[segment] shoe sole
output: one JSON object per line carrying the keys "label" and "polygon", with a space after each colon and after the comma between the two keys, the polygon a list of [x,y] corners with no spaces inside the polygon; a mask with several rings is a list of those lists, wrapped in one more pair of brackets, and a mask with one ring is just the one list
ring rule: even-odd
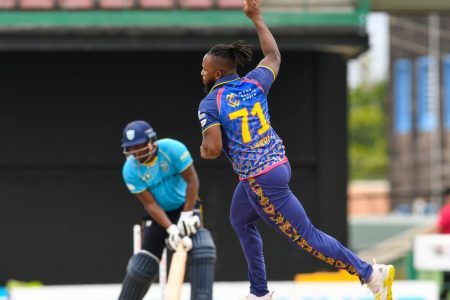
{"label": "shoe sole", "polygon": [[387,296],[386,300],[392,300],[392,286],[395,276],[395,270],[394,266],[389,266],[389,271],[388,276],[383,283],[385,288],[387,288]]}

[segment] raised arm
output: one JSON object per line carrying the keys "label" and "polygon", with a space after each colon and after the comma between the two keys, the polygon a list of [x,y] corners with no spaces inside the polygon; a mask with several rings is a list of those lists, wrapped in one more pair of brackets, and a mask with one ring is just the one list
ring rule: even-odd
{"label": "raised arm", "polygon": [[247,16],[254,24],[257,31],[260,43],[264,56],[263,60],[258,64],[271,68],[275,73],[275,75],[278,74],[281,62],[281,56],[276,42],[272,34],[264,22],[260,10],[260,0],[244,0],[244,6],[243,11]]}

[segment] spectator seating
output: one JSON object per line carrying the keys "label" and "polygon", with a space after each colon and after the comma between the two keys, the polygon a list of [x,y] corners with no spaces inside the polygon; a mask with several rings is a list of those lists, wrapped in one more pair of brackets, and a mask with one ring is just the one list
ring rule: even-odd
{"label": "spectator seating", "polygon": [[174,8],[174,1],[172,0],[140,0],[139,2],[139,6],[140,8],[149,9],[169,9]]}
{"label": "spectator seating", "polygon": [[180,7],[184,8],[188,8],[199,9],[199,8],[204,9],[208,9],[213,7],[213,1],[211,0],[180,0],[179,3]]}
{"label": "spectator seating", "polygon": [[62,9],[93,9],[94,7],[94,0],[59,0],[59,7]]}
{"label": "spectator seating", "polygon": [[243,0],[218,0],[218,4],[219,8],[223,8],[228,9],[236,8],[241,9],[243,4]]}
{"label": "spectator seating", "polygon": [[0,0],[0,10],[11,9],[15,7],[15,1],[13,0]]}
{"label": "spectator seating", "polygon": [[[103,9],[107,10],[112,9],[194,9],[241,9],[243,0],[0,0],[0,10],[16,9],[31,10],[74,10]],[[262,7],[281,9],[295,9],[309,11],[353,11],[358,5],[357,0],[261,0]]]}
{"label": "spectator seating", "polygon": [[133,7],[133,0],[99,0],[99,7],[102,9],[128,9]]}
{"label": "spectator seating", "polygon": [[44,9],[42,10],[54,9],[55,7],[55,1],[53,0],[21,0],[19,6],[22,9],[26,9],[24,10],[31,9]]}

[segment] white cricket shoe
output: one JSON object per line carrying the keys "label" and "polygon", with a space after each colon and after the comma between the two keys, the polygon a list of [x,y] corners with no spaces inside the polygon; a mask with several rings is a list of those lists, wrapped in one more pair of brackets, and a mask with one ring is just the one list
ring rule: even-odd
{"label": "white cricket shoe", "polygon": [[376,263],[372,265],[373,271],[372,275],[367,283],[367,287],[371,290],[376,300],[392,300],[392,285],[394,280],[395,274],[395,267],[391,265],[377,264]]}
{"label": "white cricket shoe", "polygon": [[243,299],[246,300],[272,300],[272,296],[274,292],[271,292],[263,296],[259,297],[252,294],[250,294]]}

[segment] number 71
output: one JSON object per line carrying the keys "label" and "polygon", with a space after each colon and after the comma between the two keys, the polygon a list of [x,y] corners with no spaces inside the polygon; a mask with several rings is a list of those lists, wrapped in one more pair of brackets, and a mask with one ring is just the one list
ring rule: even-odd
{"label": "number 71", "polygon": [[[248,118],[249,114],[247,108],[242,109],[238,110],[229,114],[230,120],[234,120],[242,117],[242,124],[241,126],[243,143],[247,143],[253,140],[249,129]],[[252,117],[253,116],[257,115],[260,121],[261,126],[258,130],[258,134],[261,135],[267,131],[270,127],[264,115],[260,102],[256,102],[251,112]]]}

